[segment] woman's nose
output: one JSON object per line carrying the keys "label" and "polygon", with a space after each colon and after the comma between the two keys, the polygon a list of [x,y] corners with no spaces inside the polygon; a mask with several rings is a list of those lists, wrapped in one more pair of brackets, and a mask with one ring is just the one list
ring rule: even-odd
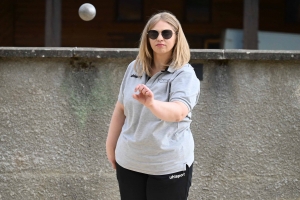
{"label": "woman's nose", "polygon": [[160,32],[157,38],[157,40],[161,41],[162,40],[163,40],[162,34]]}

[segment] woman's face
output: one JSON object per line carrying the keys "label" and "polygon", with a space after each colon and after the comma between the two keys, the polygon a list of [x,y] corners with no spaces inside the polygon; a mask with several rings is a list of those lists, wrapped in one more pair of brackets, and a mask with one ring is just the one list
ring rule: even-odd
{"label": "woman's face", "polygon": [[[176,38],[177,36],[171,25],[170,26],[167,22],[160,20],[151,30],[159,31],[158,32],[159,34],[157,38],[155,39],[148,38],[149,41],[154,54],[158,54],[161,55],[165,54],[169,56],[172,54],[172,50],[176,42]],[[172,37],[168,39],[165,39],[162,35],[162,31],[164,31],[165,30],[171,30],[172,32]]]}

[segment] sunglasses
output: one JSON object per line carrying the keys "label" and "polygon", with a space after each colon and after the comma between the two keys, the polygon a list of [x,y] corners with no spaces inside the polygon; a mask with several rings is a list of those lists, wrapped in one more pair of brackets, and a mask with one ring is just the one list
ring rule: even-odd
{"label": "sunglasses", "polygon": [[[162,37],[165,39],[170,39],[172,37],[173,33],[173,31],[171,30],[163,30],[161,33]],[[159,36],[159,32],[155,30],[149,30],[147,33],[148,37],[153,40],[157,38]]]}

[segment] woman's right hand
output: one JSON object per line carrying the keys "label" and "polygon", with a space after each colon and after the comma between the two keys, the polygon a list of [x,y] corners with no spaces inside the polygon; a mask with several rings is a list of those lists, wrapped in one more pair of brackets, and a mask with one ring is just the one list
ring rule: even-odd
{"label": "woman's right hand", "polygon": [[114,152],[109,152],[109,150],[107,150],[107,157],[112,166],[113,169],[116,169],[116,165],[115,154]]}

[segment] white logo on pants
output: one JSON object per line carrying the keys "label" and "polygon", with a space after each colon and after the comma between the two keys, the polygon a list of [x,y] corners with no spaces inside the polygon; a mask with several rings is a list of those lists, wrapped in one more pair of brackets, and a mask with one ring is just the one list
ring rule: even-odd
{"label": "white logo on pants", "polygon": [[181,173],[183,174],[169,176],[169,179],[180,178],[186,175],[184,174],[186,173]]}

